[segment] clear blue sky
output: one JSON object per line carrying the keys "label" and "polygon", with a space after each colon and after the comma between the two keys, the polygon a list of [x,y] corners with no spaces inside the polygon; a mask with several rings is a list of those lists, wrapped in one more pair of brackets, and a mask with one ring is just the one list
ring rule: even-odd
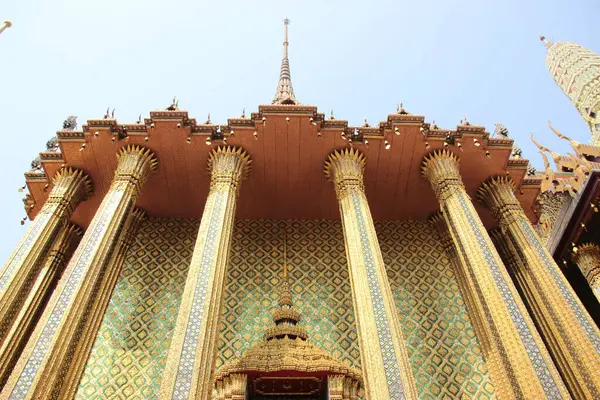
{"label": "clear blue sky", "polygon": [[290,61],[295,94],[302,103],[316,105],[326,113],[333,107],[336,116],[358,126],[366,116],[371,124],[384,120],[401,100],[409,112],[424,115],[444,128],[454,128],[464,115],[474,124],[482,124],[492,131],[495,123],[502,122],[537,167],[543,165],[536,149],[527,139],[530,131],[543,143],[561,153],[569,150],[568,144],[555,138],[546,126],[549,119],[557,129],[581,141],[589,140],[589,132],[573,106],[552,80],[545,66],[545,49],[537,37],[542,33],[554,41],[573,41],[600,53],[596,0],[499,1],[283,1],[211,1],[108,0],[98,1],[64,0],[23,0],[4,3],[0,9],[0,21],[10,19],[15,25],[0,35],[0,124],[4,152],[0,160],[0,179],[3,195],[0,201],[0,260],[4,263],[25,229],[18,222],[25,215],[18,188],[24,184],[23,173],[70,113],[78,116],[80,125],[89,119],[102,117],[107,106],[115,107],[119,122],[134,122],[139,114],[166,107],[175,94],[180,100],[180,107],[201,121],[209,111],[214,122],[226,122],[227,117],[239,116],[244,106],[248,113],[271,101],[275,91],[282,52],[282,18],[290,17]]}

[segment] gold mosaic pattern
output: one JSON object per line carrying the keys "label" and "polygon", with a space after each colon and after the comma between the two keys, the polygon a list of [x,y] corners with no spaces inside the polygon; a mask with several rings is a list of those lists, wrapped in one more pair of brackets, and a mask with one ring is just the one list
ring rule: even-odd
{"label": "gold mosaic pattern", "polygon": [[107,310],[80,385],[76,398],[89,400],[98,399],[154,399],[158,397],[161,379],[173,330],[198,227],[198,221],[181,219],[151,218],[142,223],[134,243],[126,257],[122,272]]}
{"label": "gold mosaic pattern", "polygon": [[[265,327],[272,325],[272,311],[277,305],[283,250],[284,229],[287,229],[287,248],[291,287],[296,308],[302,313],[302,323],[314,343],[351,366],[360,367],[360,359],[342,231],[340,221],[271,221],[237,220],[235,226],[225,296],[217,368],[225,361],[241,355],[257,341],[261,341]],[[151,218],[144,222],[128,255],[93,349],[77,395],[77,399],[157,399],[170,341],[198,227],[198,221]],[[423,222],[381,222],[376,225],[403,329],[407,336],[409,355],[421,399],[448,397],[495,398],[492,385],[447,259],[433,231]]]}
{"label": "gold mosaic pattern", "polygon": [[398,222],[377,222],[376,227],[388,273],[404,333],[406,337],[411,364],[421,399],[446,398],[469,398],[488,399],[495,398],[493,386],[489,378],[487,368],[448,260],[436,236],[427,223],[418,221],[402,221]]}
{"label": "gold mosaic pattern", "polygon": [[273,221],[237,220],[235,227],[225,297],[225,309],[222,319],[223,328],[221,332],[217,368],[230,359],[240,356],[256,342],[261,341],[265,327],[272,325],[272,311],[277,306],[278,296],[277,288],[281,279],[283,252],[284,229],[287,229],[287,256],[290,269],[290,284],[295,306],[302,315],[301,323],[307,330],[311,341],[337,358],[355,367],[360,366],[358,345],[344,245],[340,221]]}

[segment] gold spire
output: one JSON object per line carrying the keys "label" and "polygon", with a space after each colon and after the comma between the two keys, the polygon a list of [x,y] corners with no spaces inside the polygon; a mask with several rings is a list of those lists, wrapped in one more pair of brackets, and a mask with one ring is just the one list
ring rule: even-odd
{"label": "gold spire", "polygon": [[11,27],[12,25],[11,21],[7,21],[9,20],[5,21],[4,22],[2,26],[0,26],[0,34],[6,29]]}
{"label": "gold spire", "polygon": [[548,49],[554,44],[548,40],[547,40],[545,36],[540,36],[540,40],[544,43],[545,47]]}
{"label": "gold spire", "polygon": [[279,299],[279,307],[273,311],[273,319],[275,326],[268,327],[265,331],[264,336],[265,340],[282,339],[286,337],[293,339],[297,338],[304,341],[308,339],[308,335],[306,331],[303,327],[297,326],[302,316],[294,307],[288,279],[288,274],[289,268],[287,264],[287,222],[282,236],[284,236],[283,251],[284,260],[282,268],[282,276],[281,285],[279,289],[280,298]]}
{"label": "gold spire", "polygon": [[283,41],[284,50],[279,81],[274,99],[272,103],[275,104],[285,104],[294,105],[299,104],[295,97],[292,85],[288,54],[288,28],[290,21],[287,17],[284,20],[284,43]]}

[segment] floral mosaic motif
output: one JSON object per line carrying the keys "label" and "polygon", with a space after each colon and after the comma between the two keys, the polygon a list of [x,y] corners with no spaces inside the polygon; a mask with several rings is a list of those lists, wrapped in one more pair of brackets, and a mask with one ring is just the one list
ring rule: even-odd
{"label": "floral mosaic motif", "polygon": [[509,312],[530,360],[543,388],[548,398],[557,399],[562,399],[561,394],[534,338],[526,322],[506,281],[501,273],[500,267],[497,263],[488,244],[479,228],[481,222],[475,221],[473,215],[475,211],[469,208],[467,204],[466,194],[462,193],[457,195],[462,208],[476,237],[478,245],[482,252],[486,263],[490,268],[495,283],[502,296],[504,302]]}
{"label": "floral mosaic motif", "polygon": [[413,374],[417,385],[418,397],[422,399],[456,398],[496,399],[494,389],[479,345],[472,327],[449,261],[436,235],[425,221],[382,221],[375,224],[401,324],[405,338]]}
{"label": "floral mosaic motif", "polygon": [[391,399],[404,399],[405,395],[400,373],[399,365],[392,339],[391,327],[387,318],[385,306],[380,284],[380,279],[377,272],[371,244],[368,237],[368,229],[366,225],[361,204],[360,195],[356,193],[351,194],[354,211],[356,216],[360,239],[361,249],[363,254],[371,300],[374,308],[375,320],[378,331],[379,344],[383,360],[389,394]]}
{"label": "floral mosaic motif", "polygon": [[93,227],[88,240],[85,233],[81,243],[85,243],[84,247],[79,246],[72,258],[76,263],[69,277],[62,277],[67,279],[66,285],[60,294],[57,302],[51,312],[27,362],[11,394],[11,399],[17,400],[25,398],[38,371],[48,351],[69,306],[75,297],[89,267],[91,259],[103,238],[107,227],[121,199],[125,195],[121,192],[113,191],[107,200],[104,208],[97,221],[92,221]]}
{"label": "floral mosaic motif", "polygon": [[222,325],[217,362],[217,369],[227,361],[240,356],[255,343],[261,341],[265,327],[272,325],[272,312],[276,308],[279,297],[278,291],[284,258],[283,252],[284,228],[287,232],[287,263],[290,268],[289,280],[295,306],[302,315],[301,325],[307,330],[311,341],[338,359],[354,367],[360,367],[360,357],[341,222],[320,220],[316,221],[297,220],[283,221],[259,220],[237,220],[234,229],[227,280],[224,297],[224,308],[221,320]]}
{"label": "floral mosaic motif", "polygon": [[539,240],[535,235],[528,221],[527,222],[522,219],[519,219],[519,224],[525,233],[530,242],[543,259],[545,264],[553,279],[559,288],[560,291],[586,332],[596,351],[600,352],[600,338],[586,316],[585,312],[576,300],[572,292],[566,287],[554,260],[550,259],[546,251],[541,245]]}
{"label": "floral mosaic motif", "polygon": [[225,216],[224,212],[225,208],[225,203],[228,193],[222,192],[216,192],[212,194],[213,207],[211,212],[210,219],[200,263],[200,271],[194,291],[187,327],[181,352],[175,384],[173,391],[172,398],[177,399],[187,399],[189,396],[194,373],[193,369],[204,310],[206,297],[211,271],[215,256],[215,249],[223,223]]}
{"label": "floral mosaic motif", "polygon": [[124,261],[123,268],[101,326],[76,395],[76,400],[135,399],[153,400],[159,397],[160,385],[175,324],[198,228],[198,221],[194,220],[162,218],[150,218],[142,222],[135,240]]}

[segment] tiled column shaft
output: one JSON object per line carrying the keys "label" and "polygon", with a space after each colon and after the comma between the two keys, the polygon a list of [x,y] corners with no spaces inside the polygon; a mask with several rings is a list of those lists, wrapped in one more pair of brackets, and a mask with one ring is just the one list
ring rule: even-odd
{"label": "tiled column shaft", "polygon": [[528,279],[523,282],[533,297],[535,303],[541,312],[533,314],[536,319],[541,319],[540,326],[544,322],[550,329],[546,334],[551,335],[548,347],[556,360],[561,373],[565,376],[572,394],[578,398],[600,398],[600,332],[580,302],[552,257],[535,232],[513,192],[515,187],[509,177],[499,177],[490,180],[482,185],[477,196],[493,213],[498,220],[506,241],[510,242],[524,266],[524,274]]}
{"label": "tiled column shaft", "polygon": [[160,399],[198,399],[209,400],[212,396],[215,362],[226,272],[233,229],[236,203],[241,182],[249,169],[250,160],[248,154],[240,148],[220,147],[210,153],[209,166],[212,175],[210,191],[204,209],[188,273],[175,328],[169,350],[165,371],[161,385]]}
{"label": "tiled column shaft", "polygon": [[573,261],[576,263],[587,280],[597,299],[600,301],[600,246],[597,244],[588,243],[578,246],[578,252],[573,254]]}
{"label": "tiled column shaft", "polygon": [[362,367],[366,389],[366,398],[370,400],[387,399],[416,399],[416,389],[400,324],[373,222],[363,185],[364,155],[353,149],[333,152],[326,163],[325,170],[328,177],[334,184],[341,216],[353,295],[353,299],[358,331]]}
{"label": "tiled column shaft", "polygon": [[486,359],[495,357],[491,354],[496,350],[490,347],[494,345],[494,341],[489,337],[484,324],[482,321],[485,317],[482,304],[476,294],[475,286],[468,273],[466,265],[462,260],[456,249],[449,229],[442,213],[438,212],[430,217],[430,221],[438,233],[442,243],[453,269],[456,280],[462,295],[473,327]]}
{"label": "tiled column shaft", "polygon": [[459,171],[457,157],[445,149],[426,156],[423,162],[422,172],[433,188],[440,204],[456,248],[467,270],[477,297],[483,309],[484,317],[481,321],[490,340],[494,340],[492,357],[486,359],[498,397],[502,399],[525,398],[529,399],[546,398],[557,399],[570,397],[561,379],[514,286],[499,256],[464,187]]}
{"label": "tiled column shaft", "polygon": [[[509,272],[526,303],[541,334],[548,347],[552,347],[558,345],[552,334],[552,326],[548,324],[546,319],[543,318],[543,313],[536,297],[531,289],[533,286],[530,278],[526,272],[527,266],[516,250],[513,242],[507,239],[506,235],[502,233],[500,229],[498,228],[491,230],[490,235],[496,248],[500,254]],[[570,377],[566,374],[562,379],[566,381],[567,387],[571,387],[573,383],[569,381]]]}
{"label": "tiled column shaft", "polygon": [[77,357],[75,353],[94,305],[107,271],[107,265],[110,260],[118,238],[127,217],[132,210],[137,196],[150,172],[156,168],[157,162],[152,152],[137,146],[128,146],[118,151],[118,166],[111,186],[104,198],[68,265],[58,286],[3,391],[0,395],[0,399],[41,399],[66,398],[63,394],[63,389],[69,392],[73,388],[64,388],[63,384],[68,376],[73,360]]}
{"label": "tiled column shaft", "polygon": [[132,245],[139,227],[146,216],[145,212],[139,208],[135,208],[127,217],[117,240],[110,259],[107,264],[103,279],[96,284],[97,292],[93,304],[89,307],[90,311],[85,325],[82,329],[80,339],[71,361],[68,374],[65,378],[61,394],[63,398],[73,398],[79,387],[79,382],[84,371],[90,354],[118,279],[121,273],[125,256]]}
{"label": "tiled column shaft", "polygon": [[3,387],[19,356],[38,320],[59,279],[74,248],[78,244],[82,232],[75,226],[69,223],[63,226],[56,237],[31,290],[22,304],[21,310],[17,315],[12,326],[0,348],[0,389]]}
{"label": "tiled column shaft", "polygon": [[90,180],[82,171],[69,168],[65,168],[57,172],[53,180],[53,187],[46,202],[37,216],[28,229],[18,246],[5,265],[0,273],[0,344],[4,341],[8,333],[42,266],[42,262],[61,227],[65,226],[77,205],[91,194],[92,189]]}

